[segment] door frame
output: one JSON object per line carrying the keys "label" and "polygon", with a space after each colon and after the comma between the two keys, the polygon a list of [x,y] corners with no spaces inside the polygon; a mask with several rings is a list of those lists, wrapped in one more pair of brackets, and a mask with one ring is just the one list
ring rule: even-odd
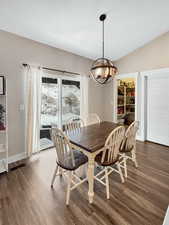
{"label": "door frame", "polygon": [[114,104],[113,111],[113,122],[117,123],[117,80],[120,79],[131,78],[135,78],[135,120],[139,120],[139,110],[138,106],[139,98],[139,81],[140,79],[139,72],[134,72],[136,73],[130,73],[120,74],[115,77],[113,86],[114,92],[114,96],[113,100]]}
{"label": "door frame", "polygon": [[[164,73],[169,73],[169,68],[164,68],[160,69],[156,69],[152,70],[144,71],[140,73],[141,81],[141,106],[140,123],[140,140],[142,141],[146,141],[147,139],[147,81],[148,77],[154,76],[159,73],[161,72]],[[167,74],[166,75],[167,77]]]}

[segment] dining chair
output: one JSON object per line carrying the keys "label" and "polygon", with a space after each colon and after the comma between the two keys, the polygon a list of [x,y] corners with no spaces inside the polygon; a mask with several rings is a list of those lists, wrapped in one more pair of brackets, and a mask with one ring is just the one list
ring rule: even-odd
{"label": "dining chair", "polygon": [[113,171],[117,172],[120,176],[122,184],[123,182],[124,184],[124,180],[121,168],[121,164],[125,162],[124,161],[120,161],[120,157],[119,153],[120,147],[124,137],[125,132],[125,128],[123,126],[119,126],[111,132],[106,140],[104,147],[104,149],[101,153],[96,156],[95,160],[97,163],[97,164],[101,165],[103,169],[95,175],[95,179],[105,186],[106,186],[107,199],[109,199],[110,194],[109,193],[109,181],[108,177]]}
{"label": "dining chair", "polygon": [[73,149],[69,140],[64,134],[62,131],[57,128],[52,128],[51,131],[51,135],[56,151],[57,157],[56,164],[56,168],[54,172],[51,184],[51,187],[53,187],[54,182],[57,175],[61,175],[60,173],[60,169],[65,171],[61,174],[64,175],[68,178],[67,192],[66,199],[66,205],[69,205],[70,193],[71,191],[86,181],[87,181],[87,178],[82,179],[78,177],[78,176],[75,172],[79,167],[85,164],[88,160],[86,156],[78,150]]}
{"label": "dining chair", "polygon": [[90,115],[89,113],[85,119],[85,123],[86,125],[90,125],[98,123],[102,122],[101,121],[99,117],[96,113],[91,113]]}
{"label": "dining chair", "polygon": [[136,157],[136,135],[139,128],[139,122],[137,121],[133,121],[127,129],[125,133],[125,134],[122,145],[120,151],[121,157],[123,158],[124,162],[124,170],[125,176],[127,179],[127,167],[126,163],[128,159],[133,161],[136,168],[138,167],[138,165]]}
{"label": "dining chair", "polygon": [[68,132],[73,131],[77,131],[82,127],[84,126],[84,122],[83,121],[80,117],[74,116],[75,117],[71,117],[67,122],[65,125],[65,131]]}
{"label": "dining chair", "polygon": [[[65,130],[66,134],[70,134],[68,133],[71,132],[75,133],[80,132],[80,128],[84,126],[84,121],[78,116],[74,116],[70,118],[65,125]],[[88,172],[86,172],[87,170],[87,165],[83,165],[82,167],[81,165],[81,169],[80,167],[77,172],[80,177],[81,177]]]}

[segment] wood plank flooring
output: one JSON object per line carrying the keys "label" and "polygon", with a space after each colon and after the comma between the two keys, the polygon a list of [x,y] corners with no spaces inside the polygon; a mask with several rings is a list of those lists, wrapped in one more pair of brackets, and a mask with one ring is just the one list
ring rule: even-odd
{"label": "wood plank flooring", "polygon": [[53,189],[50,188],[50,182],[55,166],[55,152],[53,149],[44,151],[35,157],[25,166],[19,167],[15,170],[13,170],[7,174],[0,175],[0,225],[162,225],[166,209],[169,204],[169,148],[152,143],[145,143],[137,142],[137,157],[139,165],[138,169],[134,168],[131,162],[128,166],[128,180],[121,185],[119,176],[115,174],[110,175],[110,200],[106,200],[106,189],[100,184],[95,181],[95,193],[94,202],[91,206],[88,202],[88,197],[87,193],[88,189],[87,183],[75,190],[71,192],[70,206],[66,208],[65,201],[66,181],[62,178],[57,178]]}

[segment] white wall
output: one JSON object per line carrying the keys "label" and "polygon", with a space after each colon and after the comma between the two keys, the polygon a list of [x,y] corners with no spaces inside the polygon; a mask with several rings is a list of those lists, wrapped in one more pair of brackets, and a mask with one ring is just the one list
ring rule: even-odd
{"label": "white wall", "polygon": [[102,93],[104,98],[103,101],[103,111],[104,109],[103,114],[103,120],[107,121],[111,121],[112,123],[113,119],[113,113],[114,101],[113,97],[114,99],[114,88],[113,81],[109,82],[111,83],[106,84],[103,86],[103,90]]}
{"label": "white wall", "polygon": [[[89,75],[89,69],[91,65],[92,61],[86,58],[61,50],[15,35],[0,30],[0,73],[6,76],[8,80],[8,100],[9,122],[9,155],[13,156],[16,154],[24,152],[24,112],[20,110],[20,104],[24,104],[23,99],[23,84],[22,67],[22,63],[26,63],[45,66],[53,68],[57,68],[70,71],[77,72],[83,74]],[[96,112],[102,117],[102,106],[101,108],[102,100],[101,87],[96,85],[91,79],[89,87],[89,112]]]}
{"label": "white wall", "polygon": [[[138,49],[126,56],[118,60],[114,63],[117,67],[119,71],[119,74],[123,74],[130,73],[139,72],[163,68],[168,68],[169,66],[169,32],[166,33],[159,37],[142,47]],[[103,96],[105,105],[103,114],[105,120],[110,120],[112,115],[113,100],[112,95],[112,89],[113,89],[112,85],[108,85],[104,87]]]}
{"label": "white wall", "polygon": [[102,120],[104,119],[104,115],[103,114],[104,109],[103,92],[103,86],[99,84],[97,84],[91,77],[91,81],[89,85],[89,112],[92,113],[97,113],[101,119]]}
{"label": "white wall", "polygon": [[169,66],[169,32],[167,32],[144,46],[136,50],[128,55],[123,57],[115,62],[115,64],[118,68],[120,73],[141,72],[141,71],[158,69],[163,68],[168,68]]}

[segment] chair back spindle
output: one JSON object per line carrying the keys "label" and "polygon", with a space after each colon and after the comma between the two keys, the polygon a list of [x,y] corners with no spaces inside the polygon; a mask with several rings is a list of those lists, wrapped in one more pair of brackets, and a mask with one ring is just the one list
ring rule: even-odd
{"label": "chair back spindle", "polygon": [[77,132],[81,129],[80,128],[84,126],[84,123],[82,119],[78,117],[73,117],[70,119],[69,120],[65,125],[65,130],[67,133],[71,131]]}
{"label": "chair back spindle", "polygon": [[52,140],[56,149],[57,159],[57,163],[62,166],[66,167],[71,164],[73,167],[75,164],[74,157],[71,145],[68,139],[64,134],[62,131],[57,128],[52,128],[51,130],[51,134]]}
{"label": "chair back spindle", "polygon": [[110,133],[105,143],[105,151],[103,151],[101,162],[103,163],[110,164],[114,162],[119,159],[118,158],[120,149],[124,136],[125,132],[125,128],[122,126],[120,126],[118,127]]}
{"label": "chair back spindle", "polygon": [[127,151],[133,150],[134,147],[135,149],[136,141],[136,135],[139,128],[139,122],[137,121],[133,121],[135,122],[132,122],[128,128],[125,133],[125,138],[124,142],[125,142],[124,150]]}

